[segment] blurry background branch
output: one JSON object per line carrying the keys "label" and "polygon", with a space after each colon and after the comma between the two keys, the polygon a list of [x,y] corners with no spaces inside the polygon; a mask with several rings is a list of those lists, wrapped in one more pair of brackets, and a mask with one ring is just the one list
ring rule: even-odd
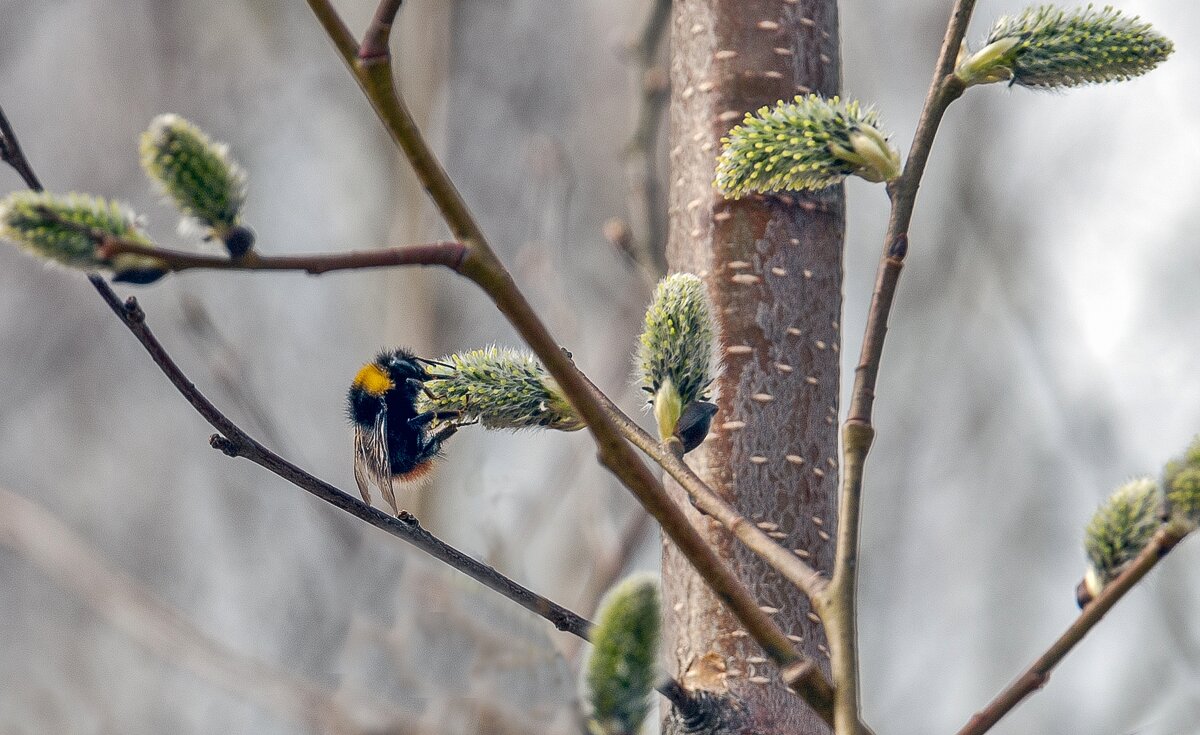
{"label": "blurry background branch", "polygon": [[107,258],[122,254],[142,254],[160,259],[169,271],[176,272],[194,269],[261,271],[301,271],[314,275],[343,270],[419,265],[440,265],[455,270],[459,269],[466,248],[459,242],[441,242],[335,253],[271,256],[252,251],[243,257],[236,258],[145,246],[102,236],[97,238],[100,256]]}
{"label": "blurry background branch", "polygon": [[669,79],[662,50],[669,27],[671,0],[650,0],[648,13],[644,25],[628,50],[636,87],[639,91],[634,131],[625,149],[626,169],[629,191],[628,206],[631,226],[626,238],[611,237],[615,245],[629,256],[652,283],[666,270],[666,246],[667,228],[666,203],[659,166],[662,124],[670,97]]}
{"label": "blurry background branch", "polygon": [[415,735],[400,711],[381,702],[360,698],[348,702],[311,682],[244,655],[211,638],[180,614],[110,565],[77,534],[35,503],[0,487],[0,543],[43,570],[49,576],[78,597],[114,627],[155,654],[238,696],[259,704],[275,716],[303,726],[344,735],[382,734]]}

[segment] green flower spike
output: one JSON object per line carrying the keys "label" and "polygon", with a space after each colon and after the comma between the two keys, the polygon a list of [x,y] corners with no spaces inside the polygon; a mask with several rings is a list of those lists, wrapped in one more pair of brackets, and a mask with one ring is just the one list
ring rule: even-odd
{"label": "green flower spike", "polygon": [[590,706],[588,726],[593,735],[636,735],[651,706],[650,696],[657,676],[660,629],[660,606],[657,577],[647,574],[629,578],[610,591],[601,605],[591,636],[593,647],[585,668],[587,699]]}
{"label": "green flower spike", "polygon": [[433,378],[425,383],[429,395],[424,398],[423,410],[458,412],[460,418],[468,421],[477,420],[488,429],[507,429],[544,428],[575,432],[585,425],[540,363],[533,355],[518,350],[492,347],[451,355],[441,359],[448,367],[434,367],[431,371]]}
{"label": "green flower spike", "polygon": [[167,272],[160,260],[143,255],[121,254],[108,259],[100,255],[98,247],[106,236],[149,247],[154,244],[140,228],[135,214],[125,206],[93,196],[73,193],[62,196],[37,191],[17,191],[0,200],[0,239],[8,240],[35,255],[75,268],[86,270],[106,268],[114,271],[114,280],[136,283],[150,283],[160,278]]}
{"label": "green flower spike", "polygon": [[954,72],[967,85],[1005,81],[1023,86],[1048,89],[1124,80],[1146,73],[1165,60],[1173,52],[1173,43],[1136,17],[1128,17],[1109,6],[1099,10],[1090,5],[1068,12],[1050,5],[1032,7],[1017,15],[998,19],[979,52],[965,55]]}
{"label": "green flower spike", "polygon": [[[712,412],[692,409],[693,404],[705,402],[707,389],[713,380],[715,330],[711,307],[704,284],[696,275],[677,272],[659,282],[646,315],[637,358],[637,370],[642,389],[651,395],[650,401],[657,423],[660,439],[667,440],[682,429],[691,429],[692,439],[684,442],[686,451],[697,446],[707,434],[707,420],[711,420]],[[687,426],[680,426],[680,418],[686,414],[702,420],[703,427],[694,427],[695,420],[690,419]]]}
{"label": "green flower spike", "polygon": [[189,216],[204,228],[206,236],[222,240],[234,257],[244,255],[253,244],[253,232],[241,224],[241,213],[246,195],[246,175],[233,158],[224,144],[214,142],[196,126],[176,114],[163,114],[155,118],[148,129],[142,134],[140,143],[141,163],[146,173],[185,215]]}
{"label": "green flower spike", "polygon": [[1078,594],[1081,608],[1100,593],[1105,586],[1118,576],[1126,567],[1148,544],[1161,524],[1161,496],[1157,482],[1150,478],[1137,478],[1118,488],[1097,510],[1086,528],[1084,545],[1089,564],[1084,581]]}
{"label": "green flower spike", "polygon": [[874,110],[861,108],[858,102],[812,95],[796,96],[794,102],[778,102],[774,108],[764,107],[750,114],[722,140],[724,147],[718,159],[715,186],[728,197],[736,199],[751,193],[770,193],[788,190],[818,190],[837,184],[847,176],[856,175],[873,182],[889,181],[897,177],[901,170],[899,153],[889,145],[887,138],[879,129],[878,115]]}
{"label": "green flower spike", "polygon": [[1196,438],[1181,457],[1168,463],[1164,471],[1163,483],[1167,498],[1171,521],[1182,525],[1183,529],[1190,531],[1200,526],[1200,438]]}

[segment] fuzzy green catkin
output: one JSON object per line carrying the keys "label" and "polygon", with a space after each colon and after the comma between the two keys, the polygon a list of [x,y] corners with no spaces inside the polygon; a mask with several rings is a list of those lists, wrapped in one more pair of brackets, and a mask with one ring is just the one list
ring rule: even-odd
{"label": "fuzzy green catkin", "polygon": [[764,106],[754,114],[747,113],[743,121],[722,138],[723,148],[717,162],[715,186],[728,197],[736,199],[751,193],[769,193],[790,190],[818,190],[837,184],[847,176],[856,175],[873,182],[893,180],[900,174],[900,154],[888,144],[886,136],[879,129],[878,113],[869,108],[862,108],[858,102],[811,95],[795,97],[793,102],[780,101],[772,108]]}
{"label": "fuzzy green catkin", "polygon": [[72,193],[62,196],[49,193],[27,190],[12,193],[0,200],[0,239],[8,240],[35,255],[72,267],[87,270],[110,267],[119,278],[121,274],[163,272],[161,261],[151,257],[123,253],[108,260],[97,253],[98,240],[105,236],[144,246],[155,245],[140,228],[137,216],[129,209],[121,204],[85,194]]}
{"label": "fuzzy green catkin", "polygon": [[955,72],[967,85],[1003,81],[1028,87],[1049,89],[1125,80],[1144,74],[1163,62],[1173,52],[1173,43],[1137,17],[1129,17],[1109,6],[1098,9],[1090,5],[1070,11],[1048,5],[1032,7],[1015,16],[1003,17],[996,22],[980,51],[963,59]]}
{"label": "fuzzy green catkin", "polygon": [[477,420],[488,429],[508,429],[545,428],[574,432],[585,425],[535,356],[522,351],[494,346],[451,355],[440,359],[452,368],[434,367],[431,371],[433,378],[424,384],[430,395],[423,398],[423,410],[456,411],[463,420]]}
{"label": "fuzzy green catkin", "polygon": [[713,378],[715,337],[715,329],[710,302],[703,281],[692,273],[679,273],[668,276],[659,282],[646,315],[637,358],[638,374],[642,389],[649,393],[658,424],[660,438],[665,439],[673,435],[682,410],[691,403],[702,399]]}
{"label": "fuzzy green catkin", "polygon": [[1192,442],[1182,456],[1168,463],[1163,473],[1163,482],[1172,521],[1181,524],[1186,530],[1192,530],[1200,526],[1200,436]]}
{"label": "fuzzy green catkin", "polygon": [[242,169],[230,155],[226,145],[214,142],[195,125],[175,114],[164,114],[156,117],[140,138],[141,165],[146,173],[183,213],[194,219],[220,239],[224,239],[239,222],[246,195],[246,177]]}
{"label": "fuzzy green catkin", "polygon": [[589,710],[588,726],[593,735],[633,735],[637,733],[651,706],[650,696],[656,679],[660,633],[660,602],[657,578],[649,573],[628,578],[610,591],[601,605],[591,636],[593,646],[584,670]]}
{"label": "fuzzy green catkin", "polygon": [[1086,528],[1084,545],[1090,567],[1084,582],[1092,599],[1127,566],[1149,543],[1160,525],[1161,495],[1158,484],[1154,479],[1146,477],[1132,480],[1119,488],[1098,508]]}

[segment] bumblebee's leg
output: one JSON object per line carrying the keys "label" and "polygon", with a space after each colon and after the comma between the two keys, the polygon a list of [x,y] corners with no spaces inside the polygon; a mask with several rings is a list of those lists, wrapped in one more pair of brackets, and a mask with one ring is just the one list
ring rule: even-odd
{"label": "bumblebee's leg", "polygon": [[456,433],[459,428],[460,424],[452,422],[441,425],[434,431],[427,434],[422,437],[421,446],[421,454],[432,457],[437,455],[443,442]]}
{"label": "bumblebee's leg", "polygon": [[429,411],[418,415],[408,419],[408,426],[414,429],[423,429],[435,421],[435,420],[440,422],[454,419],[460,417],[460,412],[448,410],[446,411]]}

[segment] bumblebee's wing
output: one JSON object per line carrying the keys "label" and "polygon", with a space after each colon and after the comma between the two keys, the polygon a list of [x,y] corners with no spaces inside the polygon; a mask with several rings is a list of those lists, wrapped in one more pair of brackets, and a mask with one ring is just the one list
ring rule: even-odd
{"label": "bumblebee's wing", "polygon": [[392,479],[390,476],[379,484],[385,500],[391,509],[393,515],[399,516],[399,509],[395,499],[395,493]]}
{"label": "bumblebee's wing", "polygon": [[374,485],[383,490],[385,498],[390,495],[390,473],[386,435],[386,414],[381,412],[370,429],[356,425],[354,439],[355,448],[354,475],[362,497],[367,504],[371,504],[370,486]]}

